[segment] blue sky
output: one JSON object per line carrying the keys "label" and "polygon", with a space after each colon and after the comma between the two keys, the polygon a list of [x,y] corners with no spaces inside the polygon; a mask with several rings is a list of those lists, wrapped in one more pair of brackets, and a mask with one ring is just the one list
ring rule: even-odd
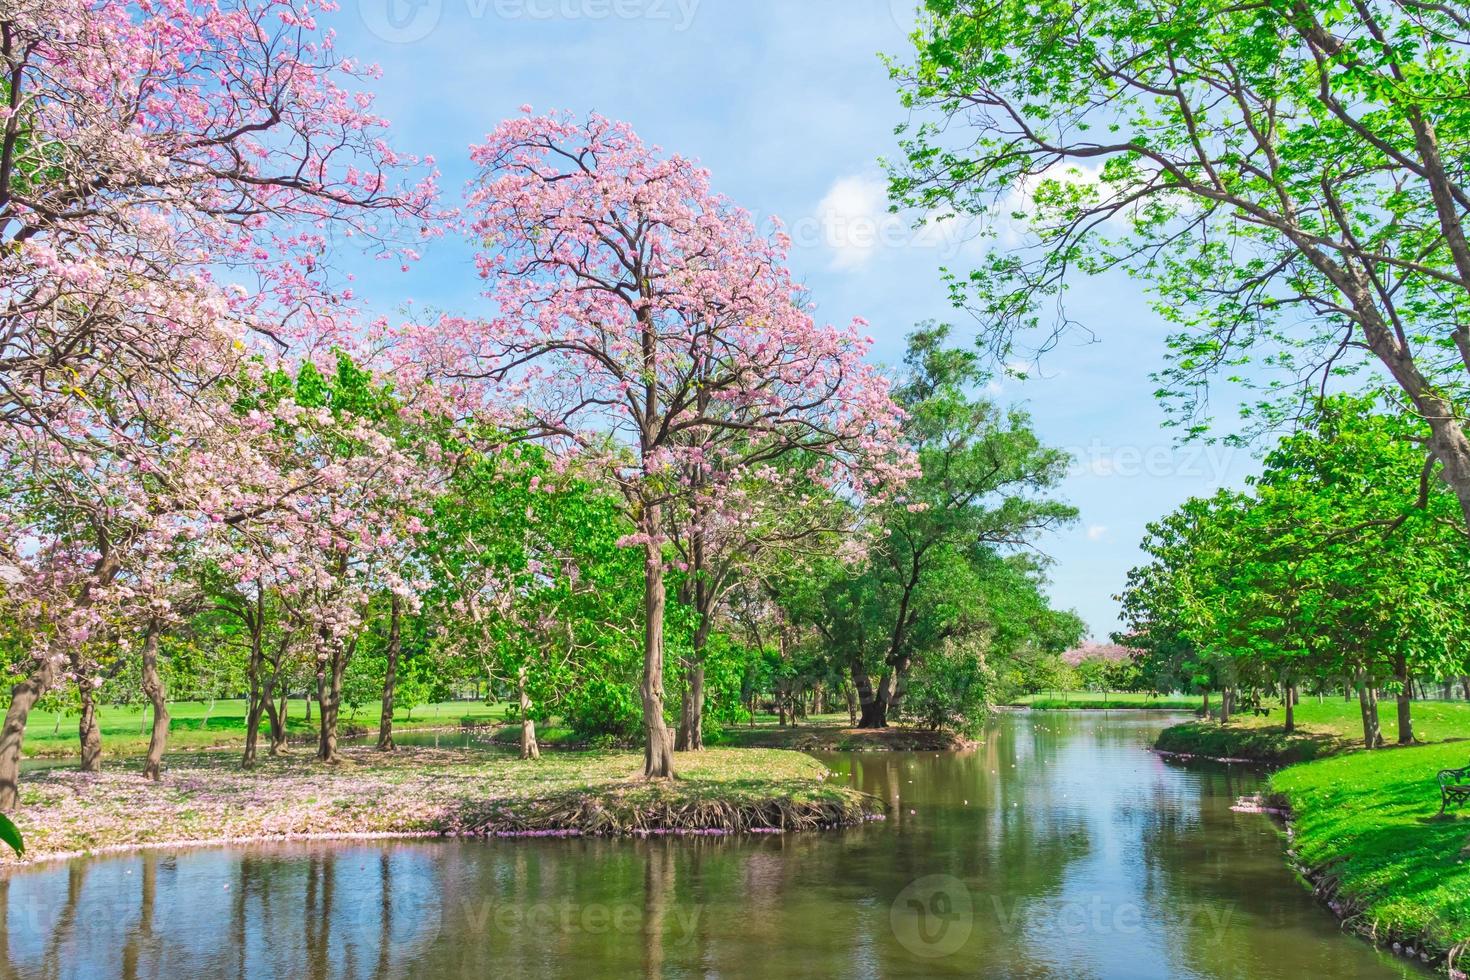
{"label": "blue sky", "polygon": [[[392,121],[395,147],[437,157],[449,199],[456,199],[468,174],[466,148],[522,105],[600,113],[631,122],[645,140],[698,159],[712,171],[716,188],[760,217],[780,216],[796,240],[790,264],[809,288],[821,318],[838,324],[860,315],[870,321],[879,359],[893,364],[901,356],[904,336],[921,320],[948,320],[967,339],[975,324],[948,306],[939,268],[969,268],[979,246],[954,235],[916,235],[886,213],[879,159],[896,151],[893,127],[905,118],[878,54],[906,52],[911,0],[345,0],[325,24],[338,32],[339,53],[382,66],[378,107]],[[1069,302],[1070,314],[1096,333],[1096,343],[1065,342],[1023,380],[1001,376],[993,397],[1028,408],[1043,439],[1073,452],[1078,463],[1061,492],[1082,512],[1079,524],[1042,542],[1054,560],[1052,592],[1058,605],[1078,609],[1100,639],[1116,626],[1115,595],[1136,558],[1144,525],[1189,496],[1241,481],[1255,466],[1248,452],[1203,446],[1175,447],[1147,375],[1162,364],[1164,329],[1135,283],[1108,280],[1077,285]],[[479,304],[469,253],[462,243],[443,239],[406,274],[375,273],[360,284],[374,309],[390,314],[406,301],[469,312]]]}

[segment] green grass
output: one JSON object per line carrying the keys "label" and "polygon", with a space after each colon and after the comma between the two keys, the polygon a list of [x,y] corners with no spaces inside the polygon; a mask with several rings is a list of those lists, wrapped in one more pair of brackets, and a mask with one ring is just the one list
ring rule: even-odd
{"label": "green grass", "polygon": [[1041,710],[1127,708],[1181,710],[1197,710],[1201,705],[1201,698],[1194,696],[1157,695],[1131,692],[1115,692],[1104,694],[1096,692],[1044,692],[1019,698],[1013,704]]}
{"label": "green grass", "polygon": [[1349,926],[1381,942],[1397,941],[1441,954],[1470,939],[1470,859],[1467,855],[1470,816],[1437,817],[1440,801],[1435,775],[1439,770],[1470,765],[1470,743],[1446,744],[1354,753],[1288,768],[1272,776],[1272,789],[1287,800],[1293,814],[1293,851],[1310,876],[1332,894]]}
{"label": "green grass", "polygon": [[[1225,758],[1245,759],[1281,763],[1303,762],[1354,750],[1362,746],[1362,722],[1357,700],[1345,701],[1340,696],[1322,699],[1303,698],[1296,709],[1297,732],[1288,735],[1284,730],[1284,716],[1279,702],[1269,702],[1266,714],[1238,713],[1226,726],[1210,721],[1188,722],[1165,729],[1156,741],[1156,748],[1166,751]],[[1432,743],[1453,739],[1470,738],[1470,702],[1415,701],[1412,710],[1415,737],[1419,742]],[[1380,719],[1385,740],[1391,743],[1397,740],[1395,704],[1390,701],[1380,703]]]}
{"label": "green grass", "polygon": [[[211,707],[206,701],[169,702],[170,721],[168,750],[177,751],[244,745],[246,702],[242,700],[219,700]],[[509,706],[466,700],[417,706],[410,712],[401,708],[394,712],[395,731],[503,723]],[[147,749],[151,709],[145,705],[120,706],[104,705],[97,711],[104,753],[110,756],[140,755]],[[24,748],[27,757],[60,758],[78,756],[77,714],[33,710],[27,726]],[[312,722],[306,721],[304,700],[291,700],[287,714],[289,737],[309,739],[317,732],[316,707],[312,708]],[[344,729],[359,729],[376,732],[380,707],[375,702],[353,713],[344,709],[341,720]]]}

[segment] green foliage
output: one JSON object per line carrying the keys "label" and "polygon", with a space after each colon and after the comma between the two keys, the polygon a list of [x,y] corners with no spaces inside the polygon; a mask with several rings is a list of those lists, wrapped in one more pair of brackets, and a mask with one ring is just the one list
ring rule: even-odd
{"label": "green foliage", "polygon": [[640,734],[642,722],[642,710],[636,686],[627,676],[620,678],[593,675],[586,678],[562,700],[562,716],[565,723],[579,738],[596,743],[632,743]]}
{"label": "green foliage", "polygon": [[[840,669],[855,660],[859,669],[876,675],[905,677],[932,656],[944,665],[950,645],[980,653],[1002,680],[951,693],[950,697],[968,699],[970,690],[1024,690],[1030,670],[1012,670],[1006,663],[1050,658],[1078,640],[1084,629],[1075,614],[1053,610],[1044,592],[1044,562],[1023,549],[1047,531],[1075,520],[1075,509],[1050,497],[1070,462],[1065,453],[1041,445],[1023,411],[1005,411],[973,393],[984,378],[975,353],[948,347],[948,327],[930,325],[911,336],[906,361],[907,375],[894,394],[909,415],[904,436],[918,457],[923,474],[907,486],[903,497],[872,515],[884,529],[857,570],[836,561],[821,562],[777,586],[783,604],[795,621],[813,626]],[[924,689],[932,707],[946,701],[930,684]],[[970,724],[969,704],[951,720],[956,724]],[[960,677],[946,663],[934,676]]]}
{"label": "green foliage", "polygon": [[1129,631],[1121,639],[1146,651],[1139,668],[1156,687],[1210,689],[1229,685],[1248,692],[1278,689],[1281,683],[1346,677],[1399,687],[1418,676],[1443,677],[1467,673],[1467,597],[1470,593],[1470,550],[1457,522],[1458,504],[1443,484],[1432,478],[1421,447],[1424,431],[1400,417],[1375,411],[1371,400],[1340,397],[1326,401],[1321,419],[1277,444],[1250,493],[1221,492],[1209,500],[1194,499],[1150,528],[1143,547],[1153,560],[1132,571],[1122,604]]}
{"label": "green foliage", "polygon": [[1393,0],[1270,0],[1252,5],[1210,0],[1186,4],[1108,0],[1038,4],[1025,0],[927,0],[908,63],[889,62],[913,121],[900,128],[904,162],[891,173],[898,202],[955,220],[981,215],[1005,241],[975,269],[947,273],[954,301],[976,313],[986,345],[1004,358],[1018,345],[1047,350],[1071,324],[1063,294],[1081,277],[1122,270],[1146,282],[1161,317],[1176,326],[1159,392],[1193,433],[1209,425],[1206,386],[1223,379],[1261,389],[1254,414],[1267,424],[1297,417],[1305,402],[1376,357],[1420,413],[1462,401],[1466,367],[1454,348],[1464,334],[1469,247],[1464,245],[1470,102],[1462,97],[1470,68],[1470,24],[1458,8]]}
{"label": "green foliage", "polygon": [[980,651],[957,644],[948,644],[939,650],[929,653],[911,675],[903,702],[903,715],[930,729],[949,728],[967,735],[976,734],[983,725],[994,698],[996,679]]}
{"label": "green foliage", "polygon": [[20,830],[8,816],[0,813],[0,841],[9,846],[18,857],[23,856],[25,852],[24,840]]}

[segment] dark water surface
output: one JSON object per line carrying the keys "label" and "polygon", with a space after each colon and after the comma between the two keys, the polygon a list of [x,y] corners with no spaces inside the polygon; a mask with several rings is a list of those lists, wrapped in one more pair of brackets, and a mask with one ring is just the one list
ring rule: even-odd
{"label": "dark water surface", "polygon": [[1145,750],[1166,713],[1114,712],[1004,713],[970,753],[827,754],[821,758],[847,781],[889,801],[889,820],[850,831],[738,838],[288,845],[141,854],[56,865],[0,881],[5,901],[0,977],[581,977],[660,975],[685,977],[1374,977],[1420,975],[1341,931],[1285,868],[1279,834],[1264,817],[1230,812],[1233,799],[1260,786],[1261,776],[1246,769],[1169,765]]}

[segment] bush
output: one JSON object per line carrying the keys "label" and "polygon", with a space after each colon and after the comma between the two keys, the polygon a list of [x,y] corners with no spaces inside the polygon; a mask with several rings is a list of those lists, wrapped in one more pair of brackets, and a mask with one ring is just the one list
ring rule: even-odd
{"label": "bush", "polygon": [[632,742],[640,737],[642,722],[641,702],[636,687],[595,676],[574,690],[566,700],[563,712],[564,722],[580,740],[593,744],[606,744],[610,742]]}
{"label": "bush", "polygon": [[974,734],[983,723],[991,705],[996,680],[982,653],[972,647],[947,644],[943,649],[929,655],[913,669],[900,707],[904,718],[916,724],[936,730],[946,728],[965,734]]}

